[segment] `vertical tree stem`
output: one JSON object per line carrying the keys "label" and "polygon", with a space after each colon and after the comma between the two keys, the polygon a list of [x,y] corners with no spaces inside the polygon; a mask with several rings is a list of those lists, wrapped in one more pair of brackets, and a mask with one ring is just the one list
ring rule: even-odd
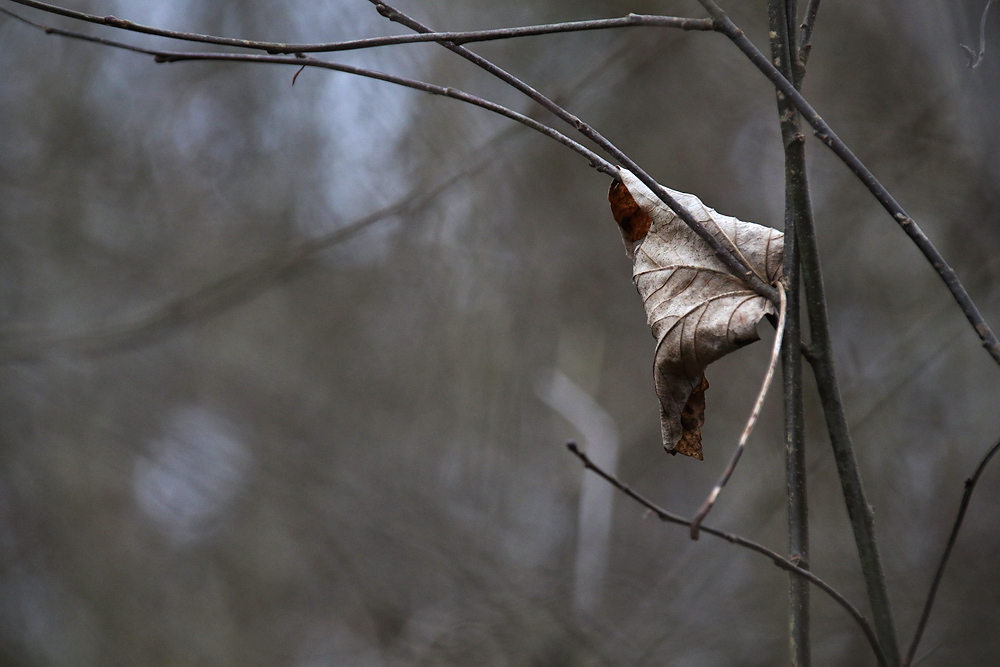
{"label": "vertical tree stem", "polygon": [[[795,209],[806,214],[795,219],[795,230],[809,322],[811,361],[841,485],[861,563],[876,633],[883,652],[889,664],[895,666],[900,664],[899,644],[885,580],[885,572],[875,536],[875,518],[866,497],[852,443],[833,365],[833,355],[823,282],[807,188],[797,190]],[[754,61],[754,50],[714,0],[697,0]],[[779,90],[778,102],[794,102],[788,95],[797,94],[803,71],[801,54],[796,52],[796,57],[786,64],[798,78],[784,79],[793,86]],[[799,132],[792,144],[804,156],[804,139]],[[800,163],[801,181],[806,185],[804,157]],[[765,60],[761,65],[764,72],[773,65]],[[947,266],[942,260],[936,267]]]}
{"label": "vertical tree stem", "polygon": [[[850,522],[858,550],[863,576],[866,583],[876,634],[888,663],[894,666],[900,664],[900,652],[883,567],[875,533],[873,511],[867,500],[854,452],[853,445],[835,373],[825,294],[808,190],[804,188],[798,195],[802,197],[801,210],[809,213],[796,219],[796,233],[811,340],[809,359],[813,369]],[[806,183],[804,167],[804,138],[800,133],[794,143],[802,154],[802,183]]]}
{"label": "vertical tree stem", "polygon": [[[808,570],[809,544],[802,387],[799,256],[796,230],[800,220],[811,215],[804,160],[804,138],[800,131],[797,112],[779,92],[777,104],[785,157],[785,236],[783,278],[787,294],[785,337],[782,356],[789,541],[789,560]],[[801,79],[801,68],[794,65],[792,54],[797,52],[795,33],[796,0],[768,0],[772,60],[788,79],[798,85]],[[807,667],[811,664],[809,590],[798,577],[789,577],[789,638],[790,664],[794,667]]]}

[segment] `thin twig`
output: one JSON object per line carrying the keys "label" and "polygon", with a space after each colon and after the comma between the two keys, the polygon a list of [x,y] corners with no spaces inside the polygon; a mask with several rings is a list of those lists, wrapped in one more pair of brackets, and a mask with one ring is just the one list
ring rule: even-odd
{"label": "thin twig", "polygon": [[810,125],[814,128],[816,136],[834,152],[862,182],[911,239],[929,262],[947,287],[981,340],[984,347],[994,360],[1000,365],[1000,342],[965,289],[955,272],[916,223],[872,173],[854,154],[826,122],[795,88],[754,45],[713,0],[699,0],[716,21],[717,29],[728,37],[777,88],[780,92],[788,97]]}
{"label": "thin twig", "polygon": [[506,39],[574,32],[633,27],[654,27],[679,29],[687,31],[714,31],[715,27],[711,19],[632,14],[624,17],[567,22],[486,30],[435,32],[388,36],[328,43],[304,44],[288,44],[280,48],[266,47],[271,53],[307,53],[345,51],[392,45],[434,42],[450,42],[456,44],[502,40]]}
{"label": "thin twig", "polygon": [[1000,440],[990,448],[981,460],[973,475],[965,481],[965,489],[952,530],[936,571],[913,639],[907,652],[903,667],[909,667],[912,663],[934,604],[937,591],[943,578],[944,572],[955,544],[973,493],[980,478],[989,462],[1000,449]]}
{"label": "thin twig", "polygon": [[[93,331],[58,335],[42,331],[0,330],[0,362],[37,360],[50,353],[92,355],[115,353],[154,341],[191,322],[220,314],[245,302],[281,281],[293,279],[313,264],[316,255],[353,237],[369,227],[393,217],[417,211],[453,185],[488,166],[500,143],[515,135],[519,125],[510,125],[468,152],[465,159],[457,160],[464,168],[436,182],[417,185],[394,203],[323,235],[303,241],[274,255],[172,299],[137,316]],[[562,94],[571,97],[583,90],[610,60],[623,54],[623,49],[606,57],[596,68],[579,73],[577,80],[564,88]],[[22,21],[19,16],[0,9],[4,13]]]}
{"label": "thin twig", "polygon": [[[810,224],[802,224],[798,230],[812,341],[816,354],[813,366],[847,510],[857,546],[879,640],[892,664],[899,664],[900,653],[883,566],[875,532],[873,511],[867,500],[856,459],[834,369],[825,298],[814,231]],[[716,21],[722,32],[774,83],[780,94],[794,105],[817,131],[817,135],[842,159],[897,220],[931,262],[973,323],[977,331],[991,355],[1000,364],[1000,343],[989,329],[955,274],[928,239],[882,185],[836,135],[801,95],[794,85],[758,50],[713,0],[698,0]]]}
{"label": "thin twig", "polygon": [[731,459],[720,478],[690,523],[690,536],[692,540],[698,540],[701,523],[711,510],[721,491],[728,481],[735,469],[745,449],[745,445],[755,425],[769,389],[779,357],[785,328],[786,308],[786,297],[783,284],[778,281],[777,286],[779,294],[779,321],[777,327],[769,365],[760,390],[748,420],[739,439],[737,446]]}
{"label": "thin twig", "polygon": [[[790,560],[809,570],[809,532],[802,365],[801,318],[801,278],[798,227],[812,223],[812,209],[809,193],[804,141],[800,128],[798,113],[782,95],[777,94],[777,110],[784,152],[785,194],[785,228],[782,278],[786,288],[786,336],[782,353],[786,490],[787,498],[788,550]],[[781,72],[799,87],[805,75],[806,64],[797,45],[795,20],[797,13],[796,0],[768,0],[772,61],[781,64]],[[810,588],[799,577],[791,576],[789,583],[789,644],[790,664],[795,667],[808,667],[811,663],[810,619]]]}
{"label": "thin twig", "polygon": [[[706,533],[751,550],[766,556],[778,567],[803,578],[815,585],[826,593],[855,619],[871,645],[879,664],[884,667],[888,667],[888,663],[883,655],[874,631],[868,620],[854,605],[835,589],[813,573],[798,566],[778,553],[758,543],[738,535],[726,532],[704,524],[700,530]],[[647,509],[663,522],[690,527],[692,522],[683,517],[667,511],[646,498],[596,464],[571,441],[566,447],[583,463],[585,468],[594,472],[624,494]]]}
{"label": "thin twig", "polygon": [[449,41],[456,43],[478,42],[563,33],[632,27],[654,27],[679,29],[687,31],[715,31],[712,19],[646,15],[631,13],[623,17],[566,22],[486,30],[398,35],[323,43],[305,43],[301,44],[229,38],[197,33],[167,30],[137,23],[112,16],[101,16],[64,8],[35,0],[8,0],[24,6],[82,21],[150,35],[185,41],[260,50],[273,54],[311,53],[353,50],[401,44]]}
{"label": "thin twig", "polygon": [[799,30],[798,47],[798,60],[803,70],[806,67],[812,46],[812,36],[816,21],[820,3],[821,0],[809,0],[805,11],[804,18]]}
{"label": "thin twig", "polygon": [[188,61],[216,61],[262,63],[321,68],[379,80],[432,94],[453,98],[479,107],[514,120],[566,146],[586,158],[592,167],[617,179],[618,170],[606,160],[586,147],[556,130],[525,115],[498,104],[453,88],[440,86],[408,78],[367,69],[323,60],[309,56],[285,56],[250,54],[186,52],[145,48],[117,41],[39,24],[10,13],[4,12],[29,25],[50,34],[81,40],[152,56],[158,64]]}
{"label": "thin twig", "polygon": [[[440,42],[443,46],[471,62],[526,95],[601,147],[638,178],[666,205],[708,244],[733,274],[739,276],[757,293],[777,304],[778,298],[776,290],[759,279],[748,265],[741,261],[729,243],[723,243],[696,219],[641,167],[595,129],[520,79],[464,47],[450,42]],[[430,34],[431,29],[380,0],[370,0],[380,14],[417,32]]]}
{"label": "thin twig", "polygon": [[[433,31],[378,0],[371,0],[383,15],[427,36],[422,39],[436,41],[475,63],[527,95],[602,147],[640,179],[695,232],[704,239],[733,273],[745,280],[755,291],[776,303],[778,295],[773,288],[762,281],[729,249],[677,202],[647,173],[604,137],[564,109],[500,68],[451,41],[441,41]],[[276,53],[288,52],[294,48],[332,45],[298,45],[227,38],[158,29],[109,16],[103,17],[67,9],[34,0],[10,0],[25,6],[83,21],[163,37],[229,46],[261,49]],[[627,24],[702,30],[715,29],[715,24],[702,19],[630,15],[622,25],[612,23],[604,27],[622,27]],[[218,60],[266,62],[288,64],[285,60],[267,60],[265,55],[252,58],[220,54],[199,57],[194,54],[173,53],[168,61],[187,60]],[[85,39],[81,34],[47,27],[47,32]],[[313,61],[312,66],[349,71],[345,66],[334,67],[324,61]],[[169,56],[169,52],[120,46],[135,51],[152,54],[160,53]],[[115,46],[108,40],[90,38],[94,42]],[[473,101],[473,95],[464,100],[480,106],[484,105]],[[575,150],[580,151],[562,139],[556,139]],[[402,78],[397,76],[393,82],[400,83]],[[604,166],[597,162],[599,170],[604,171]],[[442,93],[421,88],[427,92]],[[566,30],[552,28],[554,32]],[[300,68],[302,61],[294,63]],[[524,121],[504,113],[520,122]],[[484,31],[477,31],[481,37]],[[542,132],[554,138],[549,132]]]}
{"label": "thin twig", "polygon": [[964,44],[959,45],[965,52],[968,58],[968,67],[974,69],[980,66],[985,57],[986,49],[986,35],[985,35],[987,15],[993,0],[988,0],[981,16],[979,30],[979,48],[978,53]]}

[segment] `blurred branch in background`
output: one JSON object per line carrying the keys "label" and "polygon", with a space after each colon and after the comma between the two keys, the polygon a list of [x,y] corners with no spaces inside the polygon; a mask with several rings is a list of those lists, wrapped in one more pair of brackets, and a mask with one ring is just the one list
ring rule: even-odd
{"label": "blurred branch in background", "polygon": [[979,46],[977,51],[964,44],[959,44],[965,52],[968,58],[968,65],[970,69],[978,68],[982,63],[985,58],[986,50],[986,23],[989,10],[993,0],[987,0],[986,4],[983,10],[979,25]]}
{"label": "blurred branch in background", "polygon": [[55,354],[75,354],[98,355],[119,352],[132,347],[148,343],[181,327],[203,321],[244,303],[264,291],[292,278],[312,266],[322,252],[350,239],[374,225],[402,215],[414,214],[444,192],[486,165],[483,157],[510,136],[510,132],[502,132],[485,143],[466,160],[461,161],[462,168],[436,183],[429,185],[422,184],[395,203],[340,227],[332,232],[303,242],[169,301],[145,314],[131,318],[110,327],[102,327],[92,332],[58,335],[37,331],[0,330],[0,361],[31,360]]}

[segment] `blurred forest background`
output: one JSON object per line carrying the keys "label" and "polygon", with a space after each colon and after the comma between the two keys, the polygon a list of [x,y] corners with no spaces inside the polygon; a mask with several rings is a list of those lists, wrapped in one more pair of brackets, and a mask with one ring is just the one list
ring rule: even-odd
{"label": "blurred forest background", "polygon": [[[728,459],[767,365],[768,341],[710,367],[704,463],[663,453],[652,381],[653,343],[606,196],[610,180],[558,144],[477,108],[345,74],[293,68],[216,63],[155,64],[151,58],[51,36],[0,15],[0,661],[13,665],[393,666],[398,665],[778,665],[787,661],[787,575],[759,556],[707,536],[695,542],[589,478],[563,445],[575,438],[650,498],[681,514],[692,515]],[[819,142],[809,140],[812,187],[843,393],[878,529],[901,639],[908,642],[961,495],[963,482],[1000,431],[1000,373],[928,264],[864,188]],[[955,267],[993,327],[1000,325],[1000,12],[990,16],[986,62],[972,71],[958,43],[977,46],[980,0],[850,0],[821,6],[804,94],[906,207]],[[694,193],[721,212],[780,228],[783,216],[783,168],[773,88],[722,35],[632,28],[472,45],[596,126],[668,187]],[[1000,469],[992,468],[977,491],[923,644],[929,665],[983,665],[1000,661]],[[73,1],[72,7],[167,28],[246,38],[311,42],[399,33],[364,0],[269,2]],[[709,522],[783,550],[786,542],[780,392],[773,391],[748,451]],[[400,0],[399,8],[437,29],[475,29],[643,13],[705,16],[695,1],[510,0],[504,3]],[[813,569],[868,613],[856,553],[807,366]],[[344,54],[335,59],[466,89],[547,120],[535,106],[439,46],[424,44]],[[841,608],[813,592],[815,664],[875,664],[865,638]],[[767,49],[766,4],[758,0],[722,4],[759,47]],[[75,28],[144,45],[164,42],[94,26]],[[50,24],[70,23],[5,3],[5,7]]]}

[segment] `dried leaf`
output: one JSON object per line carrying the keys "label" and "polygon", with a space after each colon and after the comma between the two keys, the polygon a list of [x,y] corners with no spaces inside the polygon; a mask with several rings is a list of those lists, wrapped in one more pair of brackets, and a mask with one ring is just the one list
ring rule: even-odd
{"label": "dried leaf", "polygon": [[[701,430],[704,420],[706,379],[703,372],[710,363],[758,339],[756,324],[767,314],[776,313],[772,302],[754,292],[742,279],[732,274],[710,247],[628,170],[620,169],[620,181],[613,182],[609,195],[615,220],[619,223],[629,257],[633,259],[633,280],[644,302],[649,325],[657,342],[654,367],[655,388],[661,405],[661,430],[665,450],[702,459]],[[669,193],[715,236],[728,239],[763,281],[770,284],[781,277],[783,234],[773,229],[722,215],[703,204],[697,197],[667,189]]]}

